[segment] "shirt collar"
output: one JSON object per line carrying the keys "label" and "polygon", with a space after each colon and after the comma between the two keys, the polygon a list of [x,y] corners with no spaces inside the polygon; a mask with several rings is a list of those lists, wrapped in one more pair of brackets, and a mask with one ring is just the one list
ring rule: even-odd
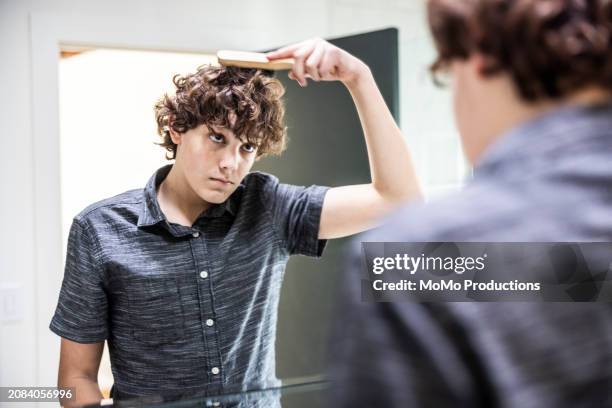
{"label": "shirt collar", "polygon": [[522,171],[520,166],[530,160],[540,161],[545,154],[552,152],[566,151],[571,152],[577,144],[583,145],[586,139],[602,136],[602,129],[608,133],[612,126],[612,99],[606,102],[594,105],[576,105],[559,108],[523,123],[508,131],[498,138],[485,152],[481,158],[474,166],[474,178],[486,175],[504,173],[514,171]]}
{"label": "shirt collar", "polygon": [[[144,199],[138,221],[138,227],[144,227],[162,223],[168,226],[167,220],[160,207],[157,198],[157,190],[162,181],[166,178],[172,167],[172,163],[158,169],[151,177],[147,183],[143,191]],[[234,217],[236,214],[239,200],[244,185],[241,183],[233,194],[226,200],[222,203],[212,205],[197,218],[210,217],[214,218],[222,216],[226,211]]]}

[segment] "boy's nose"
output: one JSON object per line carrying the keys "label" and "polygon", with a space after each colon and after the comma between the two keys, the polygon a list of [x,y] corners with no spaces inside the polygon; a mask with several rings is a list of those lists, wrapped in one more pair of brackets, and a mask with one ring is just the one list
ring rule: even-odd
{"label": "boy's nose", "polygon": [[239,151],[234,151],[230,149],[226,149],[223,153],[220,161],[219,166],[224,169],[233,170],[237,168],[240,158]]}

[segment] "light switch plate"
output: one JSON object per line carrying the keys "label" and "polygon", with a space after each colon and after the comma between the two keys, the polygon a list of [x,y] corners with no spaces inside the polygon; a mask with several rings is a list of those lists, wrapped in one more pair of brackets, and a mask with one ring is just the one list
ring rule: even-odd
{"label": "light switch plate", "polygon": [[0,283],[0,323],[18,322],[23,320],[24,316],[24,293],[22,285],[19,283]]}

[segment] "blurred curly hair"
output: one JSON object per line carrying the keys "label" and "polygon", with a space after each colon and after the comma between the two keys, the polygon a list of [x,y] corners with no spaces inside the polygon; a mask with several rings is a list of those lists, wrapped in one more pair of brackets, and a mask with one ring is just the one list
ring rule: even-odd
{"label": "blurred curly hair", "polygon": [[[284,124],[284,105],[282,99],[284,88],[278,80],[267,75],[260,70],[208,65],[203,65],[194,73],[182,76],[177,74],[172,78],[176,89],[174,95],[165,94],[156,103],[154,107],[158,133],[162,140],[159,144],[167,150],[166,157],[169,161],[175,158],[177,146],[170,137],[170,128],[181,134],[204,124],[212,131],[212,126],[228,128],[244,141],[257,147],[257,157],[273,154],[280,154],[286,147],[286,128]],[[231,115],[236,115],[232,124]]]}
{"label": "blurred curly hair", "polygon": [[434,76],[447,69],[453,60],[466,59],[473,53],[481,53],[488,62],[483,73],[488,76],[503,72],[510,76],[522,99],[529,102],[544,99],[557,99],[588,86],[595,86],[612,91],[612,0],[429,0],[427,6],[429,24],[438,53],[437,58],[430,68]]}

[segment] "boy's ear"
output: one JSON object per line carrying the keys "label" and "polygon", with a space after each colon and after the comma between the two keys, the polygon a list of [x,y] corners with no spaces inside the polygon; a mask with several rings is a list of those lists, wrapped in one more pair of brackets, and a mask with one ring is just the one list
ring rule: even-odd
{"label": "boy's ear", "polygon": [[479,53],[473,53],[468,60],[471,67],[473,71],[477,77],[484,77],[486,73],[487,63],[486,57]]}
{"label": "boy's ear", "polygon": [[170,126],[168,126],[168,128],[172,142],[177,145],[181,144],[182,136],[182,134],[176,131]]}
{"label": "boy's ear", "polygon": [[474,70],[478,77],[483,78],[491,77],[492,76],[499,71],[498,66],[496,62],[492,57],[484,55],[481,53],[473,53],[469,58],[470,62],[474,69]]}
{"label": "boy's ear", "polygon": [[172,128],[172,124],[174,121],[173,115],[169,115],[167,119],[167,123],[164,127],[164,129],[168,131],[170,135],[171,139],[174,144],[178,145],[181,143],[182,135],[182,134],[176,131]]}

